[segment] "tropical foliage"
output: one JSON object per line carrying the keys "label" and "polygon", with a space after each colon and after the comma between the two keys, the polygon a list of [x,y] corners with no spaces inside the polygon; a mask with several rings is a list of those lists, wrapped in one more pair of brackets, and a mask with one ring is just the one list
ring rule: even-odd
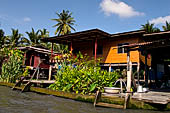
{"label": "tropical foliage", "polygon": [[21,68],[23,61],[23,55],[22,55],[23,53],[21,51],[17,50],[7,50],[6,53],[9,57],[10,58],[6,58],[6,62],[5,60],[2,66],[2,71],[0,77],[0,81],[6,82],[10,82],[14,83],[16,80],[17,79],[22,75],[23,71],[22,66]]}
{"label": "tropical foliage", "polygon": [[26,32],[26,34],[27,34],[30,41],[29,40],[30,45],[35,46],[35,45],[39,45],[40,43],[40,38],[41,38],[39,34],[40,30],[35,31],[32,27],[32,31],[30,32]]}
{"label": "tropical foliage", "polygon": [[162,26],[163,30],[166,31],[170,30],[170,24],[167,20],[166,23],[166,24]]}
{"label": "tropical foliage", "polygon": [[142,25],[141,24],[142,28],[141,29],[146,31],[146,33],[149,33],[160,32],[160,29],[156,27],[155,28],[153,23],[151,23],[147,22],[146,24]]}
{"label": "tropical foliage", "polygon": [[68,11],[63,10],[62,13],[56,13],[58,17],[57,19],[51,19],[57,22],[57,24],[52,27],[57,27],[55,34],[55,35],[57,34],[60,35],[58,36],[67,34],[71,33],[71,29],[72,30],[76,31],[75,30],[72,26],[74,25],[75,21],[73,17],[72,18],[72,13],[71,13],[67,10]]}
{"label": "tropical foliage", "polygon": [[[94,93],[95,91],[100,89],[101,90],[104,88],[102,87],[111,86],[109,87],[113,86],[113,84],[117,79],[119,76],[120,75],[116,72],[109,72],[105,70],[102,70],[99,65],[99,62],[97,63],[96,64],[95,60],[88,60],[90,59],[86,56],[84,56],[80,53],[75,57],[71,57],[67,55],[67,60],[65,60],[60,64],[58,64],[59,68],[55,77],[56,81],[56,82],[48,87],[54,90],[64,91],[71,92],[79,93],[83,94],[87,94]],[[99,61],[101,60],[97,60]],[[70,62],[67,62],[68,61]]]}

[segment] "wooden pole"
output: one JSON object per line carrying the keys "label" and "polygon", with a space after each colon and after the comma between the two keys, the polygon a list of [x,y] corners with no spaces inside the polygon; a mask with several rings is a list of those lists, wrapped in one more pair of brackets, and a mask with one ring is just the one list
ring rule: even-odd
{"label": "wooden pole", "polygon": [[95,61],[97,57],[97,37],[95,40]]}
{"label": "wooden pole", "polygon": [[70,49],[72,55],[73,50],[72,43],[72,42],[71,40]]}
{"label": "wooden pole", "polygon": [[130,51],[128,49],[127,56],[127,92],[128,92],[132,91],[130,90],[131,88],[131,82],[132,68],[132,63],[130,61]]}
{"label": "wooden pole", "polygon": [[139,81],[140,77],[139,79],[140,73],[140,63],[137,63],[137,72],[138,84],[139,86]]}
{"label": "wooden pole", "polygon": [[145,86],[148,87],[148,72],[147,59],[147,55],[148,55],[146,51],[145,53]]}
{"label": "wooden pole", "polygon": [[[49,70],[49,76],[48,80],[51,80],[52,70],[52,63],[51,65],[50,63]],[[53,62],[53,42],[51,45],[51,63]]]}
{"label": "wooden pole", "polygon": [[53,42],[51,45],[51,63],[53,59]]}
{"label": "wooden pole", "polygon": [[111,64],[109,64],[109,74],[111,71]]}

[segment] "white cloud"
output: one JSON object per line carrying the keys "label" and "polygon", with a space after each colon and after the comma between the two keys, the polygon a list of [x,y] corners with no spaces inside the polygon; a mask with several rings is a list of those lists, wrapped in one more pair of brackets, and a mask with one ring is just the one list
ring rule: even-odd
{"label": "white cloud", "polygon": [[27,17],[26,17],[22,20],[25,22],[30,22],[31,20],[31,18]]}
{"label": "white cloud", "polygon": [[144,13],[136,11],[130,6],[125,3],[120,1],[121,0],[102,0],[102,3],[101,1],[100,6],[103,12],[108,16],[112,14],[116,14],[120,17],[125,18],[136,16],[140,16],[145,14]]}
{"label": "white cloud", "polygon": [[167,21],[170,22],[170,14],[169,16],[161,17],[156,18],[149,21],[150,23],[154,23],[155,25],[158,24],[163,24]]}

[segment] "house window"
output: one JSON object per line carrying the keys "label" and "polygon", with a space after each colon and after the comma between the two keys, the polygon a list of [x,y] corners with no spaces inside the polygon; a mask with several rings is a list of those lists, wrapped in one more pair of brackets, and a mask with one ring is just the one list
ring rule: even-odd
{"label": "house window", "polygon": [[118,53],[127,53],[127,48],[122,47],[122,46],[127,45],[129,45],[129,43],[120,43],[122,44],[118,44]]}
{"label": "house window", "polygon": [[[97,55],[102,55],[103,53],[103,46],[99,45],[97,47]],[[93,49],[93,56],[95,53],[95,46]]]}

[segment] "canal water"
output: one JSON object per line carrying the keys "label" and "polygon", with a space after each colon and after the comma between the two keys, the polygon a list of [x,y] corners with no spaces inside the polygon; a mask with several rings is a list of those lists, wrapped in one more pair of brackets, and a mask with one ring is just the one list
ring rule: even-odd
{"label": "canal water", "polygon": [[77,101],[72,100],[68,99],[61,98],[49,95],[43,95],[31,92],[28,92],[22,93],[19,91],[13,91],[11,88],[3,86],[0,86],[0,113],[169,113],[167,112],[156,111],[142,110],[136,110],[128,109],[126,110],[109,108],[97,107],[93,107],[93,105],[94,104]]}

